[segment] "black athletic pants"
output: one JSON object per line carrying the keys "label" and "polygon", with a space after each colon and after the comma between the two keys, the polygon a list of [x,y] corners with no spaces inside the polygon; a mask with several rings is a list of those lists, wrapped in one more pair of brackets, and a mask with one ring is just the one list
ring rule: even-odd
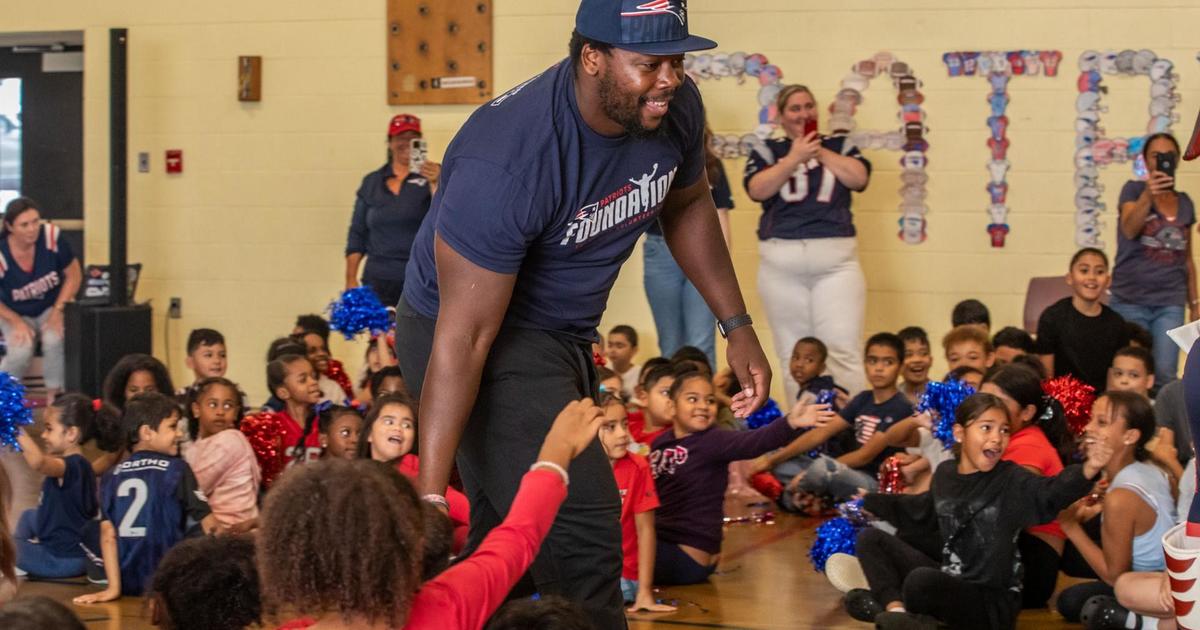
{"label": "black athletic pants", "polygon": [[858,534],[856,553],[873,594],[882,606],[900,600],[908,612],[932,616],[952,628],[1006,630],[1014,627],[1020,604],[1019,596],[1013,592],[980,587],[943,572],[939,563],[893,535],[873,527],[867,527]]}
{"label": "black athletic pants", "polygon": [[[506,516],[522,478],[534,461],[553,420],[568,402],[595,395],[598,388],[590,345],[571,337],[547,331],[504,327],[496,338],[485,365],[476,402],[455,458],[470,504],[470,532],[464,555],[475,549],[486,534]],[[598,630],[623,630],[626,625],[619,582],[622,566],[620,502],[611,466],[597,440],[569,466],[571,480],[567,497],[527,577],[531,577],[539,594],[560,594],[581,604]],[[420,396],[431,350],[435,321],[417,314],[401,300],[398,310],[396,347],[405,383],[414,396]]]}

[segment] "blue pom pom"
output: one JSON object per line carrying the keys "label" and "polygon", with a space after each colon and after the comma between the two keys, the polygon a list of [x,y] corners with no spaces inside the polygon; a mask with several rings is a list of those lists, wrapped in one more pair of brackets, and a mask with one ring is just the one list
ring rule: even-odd
{"label": "blue pom pom", "polygon": [[821,524],[817,529],[816,538],[809,552],[809,556],[816,571],[824,572],[826,562],[833,553],[840,553],[855,554],[855,546],[857,533],[862,528],[843,517],[836,517]]}
{"label": "blue pom pom", "polygon": [[749,429],[757,429],[769,424],[783,415],[783,413],[779,408],[773,399],[768,399],[766,403],[758,410],[753,413],[747,418],[746,423]]}
{"label": "blue pom pom", "polygon": [[948,449],[956,443],[953,434],[953,427],[957,408],[966,398],[975,393],[975,389],[964,381],[956,380],[948,380],[944,382],[930,382],[916,407],[918,412],[931,412],[935,417],[936,423],[932,434]]}
{"label": "blue pom pom", "polygon": [[22,450],[17,442],[17,436],[22,426],[32,425],[33,421],[32,412],[28,403],[25,398],[25,388],[18,380],[7,373],[0,372],[0,448],[5,447],[17,452]]}
{"label": "blue pom pom", "polygon": [[372,336],[384,333],[394,325],[388,310],[369,287],[357,287],[343,292],[338,299],[329,305],[331,329],[341,333],[348,341],[364,331],[369,331]]}

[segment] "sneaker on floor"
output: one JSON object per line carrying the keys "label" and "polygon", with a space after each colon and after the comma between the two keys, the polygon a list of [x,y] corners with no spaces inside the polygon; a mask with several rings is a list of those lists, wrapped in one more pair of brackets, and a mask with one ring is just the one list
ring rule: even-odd
{"label": "sneaker on floor", "polygon": [[107,575],[103,566],[98,566],[90,563],[87,565],[86,578],[90,584],[107,586],[108,582]]}
{"label": "sneaker on floor", "polygon": [[884,612],[884,608],[867,589],[853,589],[846,593],[843,604],[848,614],[855,620],[869,623],[873,622],[880,613]]}
{"label": "sneaker on floor", "polygon": [[869,586],[857,557],[844,553],[834,553],[826,561],[825,574],[831,584],[842,593],[847,593],[856,589],[865,589]]}
{"label": "sneaker on floor", "polygon": [[15,575],[19,578],[28,577],[29,573],[19,568],[14,566]]}
{"label": "sneaker on floor", "polygon": [[885,611],[875,618],[876,628],[880,630],[937,630],[943,626],[934,618],[927,615],[902,612]]}
{"label": "sneaker on floor", "polygon": [[1116,599],[1110,596],[1099,595],[1091,597],[1087,600],[1081,610],[1080,621],[1088,630],[1120,630],[1125,629],[1129,611],[1120,605]]}

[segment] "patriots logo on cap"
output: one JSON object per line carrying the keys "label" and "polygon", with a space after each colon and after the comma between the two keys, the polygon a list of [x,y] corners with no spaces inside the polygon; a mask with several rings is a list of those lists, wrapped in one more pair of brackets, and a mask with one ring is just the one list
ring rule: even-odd
{"label": "patriots logo on cap", "polygon": [[667,14],[675,16],[679,21],[681,25],[685,24],[686,17],[684,8],[671,0],[654,0],[637,5],[633,10],[620,12],[621,17],[629,17],[646,16]]}

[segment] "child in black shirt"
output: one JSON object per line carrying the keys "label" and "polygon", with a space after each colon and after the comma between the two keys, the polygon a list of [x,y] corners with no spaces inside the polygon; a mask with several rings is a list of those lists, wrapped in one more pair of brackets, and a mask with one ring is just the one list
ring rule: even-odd
{"label": "child in black shirt", "polygon": [[1125,344],[1125,320],[1100,300],[1110,284],[1109,262],[1105,252],[1094,248],[1083,248],[1072,257],[1066,281],[1072,290],[1072,296],[1061,300],[1047,308],[1039,318],[1037,332],[1037,352],[1044,364],[1048,373],[1054,376],[1072,375],[1095,388],[1098,393],[1105,388],[1108,368],[1116,351]]}
{"label": "child in black shirt", "polygon": [[954,628],[1012,629],[1020,608],[1021,568],[1015,540],[1022,529],[1054,519],[1058,513],[1091,490],[1093,481],[1112,455],[1112,449],[1101,440],[1087,440],[1087,458],[1084,464],[1071,466],[1055,477],[1043,477],[1001,458],[1009,440],[1009,421],[1003,401],[990,394],[974,394],[958,407],[954,435],[960,449],[957,459],[944,462],[935,472],[930,491],[919,495],[866,495],[862,509],[902,529],[938,528],[943,544],[940,560],[932,559],[895,537],[876,528],[865,528],[858,537],[858,556],[871,589],[870,595],[858,590],[847,593],[847,607],[862,613],[862,599],[872,597],[876,602],[874,620],[878,628],[936,628],[940,622]]}

